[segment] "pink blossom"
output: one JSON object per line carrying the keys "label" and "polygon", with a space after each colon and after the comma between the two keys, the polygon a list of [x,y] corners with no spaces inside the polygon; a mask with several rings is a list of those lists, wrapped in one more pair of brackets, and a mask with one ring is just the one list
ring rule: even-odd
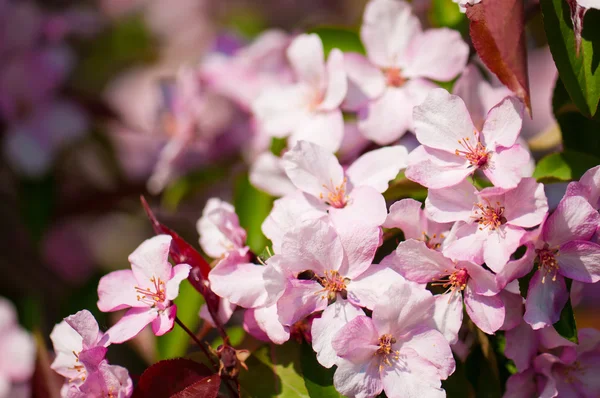
{"label": "pink blossom", "polygon": [[108,336],[100,331],[97,322],[91,313],[87,310],[83,310],[66,318],[60,323],[55,326],[50,336],[53,343],[56,357],[50,368],[66,378],[66,390],[72,386],[79,387],[88,379],[89,373],[95,372],[100,363],[104,361],[108,344]]}
{"label": "pink blossom", "polygon": [[294,39],[287,50],[287,56],[296,77],[296,83],[265,90],[254,103],[253,110],[259,124],[259,129],[270,136],[279,137],[289,136],[292,144],[299,140],[307,140],[318,144],[332,151],[336,151],[341,144],[343,132],[343,122],[342,113],[339,107],[346,94],[347,84],[343,62],[343,55],[339,49],[332,50],[325,64],[322,42],[316,34],[303,34]]}
{"label": "pink blossom", "polygon": [[426,211],[431,219],[440,222],[460,221],[455,226],[455,241],[448,245],[444,252],[451,258],[471,261],[479,264],[484,263],[497,273],[508,261],[512,253],[521,245],[521,241],[526,233],[526,228],[534,227],[543,221],[548,211],[548,206],[543,184],[537,182],[532,178],[523,178],[515,189],[506,189],[491,187],[478,191],[466,180],[452,187],[440,189],[430,189],[425,204]]}
{"label": "pink blossom", "polygon": [[317,358],[322,365],[329,367],[335,363],[336,356],[331,347],[330,342],[336,330],[356,316],[363,314],[361,307],[371,308],[384,288],[402,278],[391,270],[371,265],[376,250],[380,242],[380,228],[358,224],[350,221],[342,225],[335,226],[320,220],[309,220],[297,226],[284,235],[280,252],[268,260],[264,275],[265,285],[268,295],[267,304],[276,303],[280,322],[285,326],[290,326],[314,312],[323,311],[321,318],[314,320],[312,326],[313,347],[317,352]]}
{"label": "pink blossom", "polygon": [[579,181],[571,182],[567,188],[566,196],[578,195],[584,197],[590,204],[593,208],[598,209],[600,208],[600,165],[590,169],[583,174]]}
{"label": "pink blossom", "polygon": [[539,355],[533,360],[533,366],[525,371],[511,376],[507,383],[507,389],[504,398],[526,398],[532,396],[537,396],[541,398],[564,397],[583,397],[590,398],[600,396],[600,387],[596,376],[599,369],[600,357],[600,333],[594,329],[582,329],[577,332],[581,344],[577,346],[563,348],[557,352],[550,353],[546,352]]}
{"label": "pink blossom", "polygon": [[474,125],[465,103],[460,97],[452,95],[443,89],[436,89],[431,91],[423,103],[415,108],[414,112],[416,137],[422,145],[413,151],[409,157],[409,164],[405,174],[408,178],[429,188],[438,189],[455,185],[463,181],[468,176],[479,170],[496,186],[504,188],[515,188],[523,176],[522,168],[528,165],[530,156],[527,150],[515,143],[521,128],[523,104],[514,97],[507,97],[489,111],[481,131]]}
{"label": "pink blossom", "polygon": [[421,25],[408,3],[394,0],[372,0],[366,5],[361,32],[361,37],[366,49],[368,58],[354,53],[346,54],[344,60],[349,79],[348,94],[344,104],[345,108],[358,111],[359,121],[359,128],[366,137],[381,145],[391,143],[400,138],[407,130],[412,128],[413,106],[420,104],[430,89],[438,87],[428,79],[440,81],[449,81],[461,72],[467,61],[469,50],[458,32],[446,28],[422,31]]}
{"label": "pink blossom", "polygon": [[332,342],[333,348],[340,358],[336,363],[338,367],[334,376],[334,386],[342,394],[355,397],[373,397],[384,391],[388,397],[424,396],[429,397],[444,397],[445,393],[441,386],[441,380],[445,380],[456,368],[449,345],[443,336],[432,325],[431,320],[433,313],[434,300],[430,292],[413,286],[405,281],[392,286],[383,294],[373,310],[372,318],[362,315],[356,317],[345,325],[335,336]]}
{"label": "pink blossom", "polygon": [[101,278],[98,288],[98,307],[101,311],[108,312],[129,308],[125,315],[111,328],[107,332],[110,343],[121,343],[134,337],[147,325],[151,323],[154,334],[158,336],[165,334],[173,328],[177,307],[171,301],[177,297],[179,290],[179,285],[189,274],[191,267],[186,264],[179,264],[174,267],[168,261],[170,244],[172,239],[169,235],[158,235],[143,242],[129,257],[132,269],[115,271]]}
{"label": "pink blossom", "polygon": [[133,384],[128,372],[125,368],[115,365],[111,365],[105,360],[100,362],[93,372],[88,373],[86,380],[79,386],[65,384],[61,390],[61,395],[66,398],[102,398],[106,397],[117,398],[127,398],[131,396],[133,392]]}
{"label": "pink blossom", "polygon": [[[405,166],[407,151],[403,146],[393,146],[382,148],[365,153],[345,170],[340,164],[335,156],[324,148],[306,141],[300,141],[283,156],[283,167],[291,182],[302,192],[290,195],[277,203],[263,225],[263,232],[273,241],[276,253],[282,235],[290,227],[297,224],[299,220],[326,217],[328,213],[332,219],[350,219],[360,223],[379,226],[384,222],[387,215],[385,201],[381,193],[387,190],[388,182],[397,176],[398,172]],[[285,212],[293,214],[302,213],[298,217],[286,215]]]}
{"label": "pink blossom", "polygon": [[293,193],[296,189],[286,174],[283,165],[283,160],[269,151],[259,154],[252,164],[249,173],[249,178],[252,185],[274,196],[278,197]]}
{"label": "pink blossom", "polygon": [[236,251],[243,255],[247,254],[248,248],[246,245],[246,231],[240,226],[238,217],[233,206],[230,204],[217,198],[210,198],[207,202],[203,210],[202,216],[195,225],[200,236],[200,244],[204,252],[212,258],[220,258],[227,255],[229,252]]}
{"label": "pink blossom", "polygon": [[18,386],[30,379],[34,371],[36,346],[32,336],[18,325],[15,307],[6,299],[0,297],[0,351],[2,354],[0,357],[0,397],[8,397],[13,396],[12,391]]}
{"label": "pink blossom", "polygon": [[199,72],[202,79],[207,82],[208,86],[217,92],[232,99],[246,110],[250,110],[254,101],[259,97],[260,93],[264,90],[290,81],[291,73],[286,55],[286,50],[292,38],[283,31],[274,29],[263,32],[249,45],[236,50],[230,55],[218,52],[210,53],[202,60]]}
{"label": "pink blossom", "polygon": [[[539,232],[539,238],[534,241],[538,271],[533,275],[528,289],[524,319],[535,329],[551,325],[559,319],[560,313],[568,298],[568,294],[564,277],[587,283],[594,283],[600,280],[600,245],[589,241],[595,233],[600,223],[600,215],[584,198],[577,196],[567,196],[544,223]],[[522,264],[521,269],[515,269],[515,273],[523,274],[532,268],[532,262]]]}
{"label": "pink blossom", "polygon": [[451,223],[438,223],[429,218],[427,214],[421,207],[421,203],[413,199],[403,199],[391,205],[387,218],[382,226],[386,228],[397,228],[401,229],[406,240],[411,239],[424,241],[429,248],[440,250],[445,246],[446,238],[450,231]]}
{"label": "pink blossom", "polygon": [[438,251],[431,249],[423,242],[410,239],[400,243],[395,252],[386,257],[381,263],[394,269],[407,279],[422,284],[430,283],[434,286],[442,286],[449,295],[444,294],[435,297],[436,304],[433,316],[438,327],[452,344],[456,342],[458,332],[462,323],[463,309],[463,296],[467,313],[473,322],[484,332],[491,334],[498,330],[503,324],[505,317],[505,310],[504,303],[501,298],[497,296],[500,290],[497,286],[493,274],[479,265],[466,261],[454,262]]}

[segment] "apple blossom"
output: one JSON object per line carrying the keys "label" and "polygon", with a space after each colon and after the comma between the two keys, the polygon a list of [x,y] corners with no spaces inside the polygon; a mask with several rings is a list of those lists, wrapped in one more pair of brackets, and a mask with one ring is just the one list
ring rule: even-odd
{"label": "apple blossom", "polygon": [[515,188],[523,176],[523,169],[529,162],[530,154],[516,142],[521,127],[523,106],[521,102],[513,97],[507,97],[489,111],[481,131],[474,125],[465,103],[460,97],[449,94],[445,89],[432,89],[423,103],[414,109],[415,130],[417,138],[422,145],[410,153],[406,177],[429,188],[439,189],[456,185],[464,180],[468,176],[479,170],[496,186],[504,188]]}
{"label": "apple blossom", "polygon": [[26,331],[20,327],[17,321],[16,311],[13,305],[6,299],[0,297],[0,351],[2,354],[0,357],[0,397],[5,398],[12,397],[16,387],[28,381],[31,377],[34,371],[36,350],[36,346],[32,336]]}
{"label": "apple blossom", "polygon": [[578,195],[584,197],[594,209],[600,209],[600,166],[597,166],[586,171],[580,179],[579,181],[572,182],[567,186],[566,196]]}
{"label": "apple blossom", "polygon": [[245,244],[246,240],[246,231],[240,226],[238,217],[233,206],[230,204],[217,198],[210,198],[203,209],[202,216],[197,222],[196,227],[200,237],[200,244],[204,252],[213,258],[220,258],[233,251],[238,251],[242,256],[248,252],[248,248]]}
{"label": "apple blossom", "polygon": [[511,255],[520,245],[527,228],[535,227],[543,221],[548,211],[548,206],[543,184],[537,182],[532,178],[523,178],[514,189],[506,189],[491,187],[478,191],[466,180],[452,187],[440,189],[430,189],[425,204],[425,210],[430,218],[438,222],[457,222],[454,233],[456,239],[445,248],[444,253],[451,258],[470,261],[480,264],[484,262],[495,272],[499,272],[508,261]]}
{"label": "apple blossom", "polygon": [[56,357],[50,368],[66,378],[66,390],[73,386],[81,386],[88,378],[88,374],[95,371],[99,364],[104,361],[109,343],[108,336],[100,331],[97,322],[91,313],[85,309],[66,318],[60,323],[55,326],[50,336],[53,343]]}
{"label": "apple blossom", "polygon": [[62,396],[66,398],[128,398],[132,395],[133,389],[133,384],[128,372],[125,368],[115,365],[110,365],[106,360],[102,360],[95,368],[93,372],[89,372],[85,381],[79,386],[65,384],[61,390]]}
{"label": "apple blossom", "polygon": [[317,143],[335,152],[341,144],[343,133],[343,122],[342,113],[339,107],[346,94],[347,88],[346,75],[343,63],[343,55],[339,49],[332,50],[325,64],[322,41],[316,34],[304,34],[295,38],[287,49],[287,55],[297,81],[291,85],[283,85],[265,90],[256,100],[253,105],[253,110],[261,131],[275,137],[285,137],[289,136],[292,144],[299,140],[306,140]]}
{"label": "apple blossom", "polygon": [[496,284],[493,274],[481,266],[467,261],[454,262],[440,252],[430,248],[423,242],[410,239],[399,244],[396,250],[382,261],[383,264],[394,269],[408,280],[424,284],[429,283],[433,286],[441,286],[447,294],[435,296],[436,304],[433,316],[439,329],[451,343],[456,343],[458,332],[462,323],[463,309],[463,296],[467,313],[473,322],[484,332],[492,334],[503,325],[505,317],[505,310],[504,303],[501,298],[497,296],[500,291]]}
{"label": "apple blossom", "polygon": [[418,105],[425,97],[428,91],[437,86],[429,80],[448,81],[457,76],[463,69],[467,61],[469,50],[458,32],[443,28],[423,31],[418,19],[412,12],[411,6],[404,1],[390,0],[372,0],[367,4],[361,29],[361,38],[365,46],[368,58],[355,53],[345,54],[344,61],[349,79],[348,94],[344,104],[345,108],[358,111],[360,131],[368,138],[379,144],[389,144],[400,138],[407,130],[412,128],[412,114],[413,106]]}
{"label": "apple blossom", "polygon": [[433,313],[434,300],[430,292],[416,287],[407,282],[401,282],[392,286],[381,295],[373,310],[372,318],[362,315],[356,317],[339,330],[332,340],[333,348],[339,357],[334,378],[334,386],[342,394],[354,397],[373,397],[384,391],[388,397],[422,396],[433,397],[444,397],[445,393],[441,386],[441,382],[454,372],[455,365],[449,345],[441,333],[434,329],[431,320]]}
{"label": "apple blossom", "polygon": [[179,264],[173,267],[168,260],[170,246],[172,238],[167,235],[158,235],[143,242],[129,257],[132,269],[115,271],[101,278],[98,288],[98,307],[101,311],[108,312],[129,308],[123,317],[112,327],[107,332],[108,338],[111,343],[121,343],[134,337],[147,325],[151,323],[154,334],[162,335],[168,332],[173,328],[177,307],[172,302],[178,295],[180,282],[187,278],[191,268],[189,264]]}
{"label": "apple blossom", "polygon": [[451,223],[439,223],[432,220],[428,217],[426,212],[421,207],[421,203],[413,199],[403,199],[394,203],[390,208],[387,218],[382,226],[386,228],[397,228],[401,229],[406,240],[411,239],[420,240],[424,241],[429,248],[442,250],[440,249],[445,246],[445,240],[450,231]]}

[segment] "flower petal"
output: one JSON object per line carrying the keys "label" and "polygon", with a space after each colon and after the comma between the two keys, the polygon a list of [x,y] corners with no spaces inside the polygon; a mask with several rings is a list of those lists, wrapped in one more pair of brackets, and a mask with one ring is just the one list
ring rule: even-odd
{"label": "flower petal", "polygon": [[290,335],[289,328],[280,324],[277,309],[277,305],[271,305],[273,306],[260,307],[253,310],[256,323],[272,342],[276,344],[282,344],[289,339]]}
{"label": "flower petal", "polygon": [[209,274],[209,278],[211,289],[218,295],[227,299],[236,304],[245,308],[254,308],[265,304],[267,297],[263,275],[266,267],[239,261],[241,259],[231,255],[222,260],[213,268]]}
{"label": "flower petal", "polygon": [[168,235],[159,235],[152,238],[145,240],[128,258],[131,264],[133,273],[140,287],[154,287],[154,282],[150,279],[159,279],[165,282],[170,278],[172,267],[168,260],[170,246],[172,238]]}
{"label": "flower petal", "polygon": [[359,110],[358,115],[359,119],[358,124],[359,129],[364,136],[369,139],[380,145],[387,145],[401,138],[411,126],[412,122],[412,113],[413,103],[408,91],[405,87],[387,87],[381,96],[371,101],[364,107]]}
{"label": "flower petal", "polygon": [[406,168],[407,162],[408,152],[404,146],[396,145],[377,149],[366,153],[361,156],[346,170],[346,174],[353,186],[369,186],[381,193],[385,192],[388,188],[389,181],[394,179],[402,169]]}
{"label": "flower petal", "polygon": [[[339,298],[325,309],[320,317],[313,320],[311,329],[312,345],[317,354],[317,359],[320,364],[327,368],[331,368],[339,358],[333,345],[332,342],[340,330],[346,326],[351,321],[357,317],[364,315],[363,311],[346,300]],[[351,344],[356,345],[358,341],[355,341]]]}
{"label": "flower petal", "polygon": [[460,97],[450,94],[444,89],[438,88],[430,91],[424,102],[414,108],[413,114],[415,131],[417,138],[421,144],[427,147],[443,150],[454,154],[457,149],[461,149],[459,142],[466,138],[472,139],[475,129],[469,113],[464,102]]}
{"label": "flower petal", "polygon": [[449,81],[456,77],[465,67],[469,53],[469,46],[463,41],[459,32],[455,30],[444,28],[438,29],[430,29],[417,36],[410,44],[410,50],[406,68],[402,72],[407,77],[411,78],[418,77],[425,77],[429,79],[440,81]]}
{"label": "flower petal", "polygon": [[302,34],[295,38],[289,46],[287,50],[287,56],[298,80],[320,89],[323,88],[325,81],[325,69],[324,54],[322,42],[318,34]]}
{"label": "flower petal", "polygon": [[493,334],[502,326],[505,316],[505,309],[502,300],[496,296],[485,296],[477,294],[473,289],[472,284],[468,282],[464,292],[464,300],[467,313],[473,322],[484,332],[488,334]]}
{"label": "flower petal", "polygon": [[108,341],[112,344],[117,344],[122,343],[131,339],[141,332],[144,327],[154,321],[159,315],[157,308],[132,308],[114,325],[107,331]]}
{"label": "flower petal", "polygon": [[543,226],[542,239],[547,242],[550,246],[557,246],[573,240],[589,240],[596,231],[600,222],[600,216],[596,210],[583,198],[578,196],[566,197],[559,203],[557,208],[548,218]]}
{"label": "flower petal", "polygon": [[528,166],[530,159],[530,153],[520,145],[517,144],[509,148],[501,148],[496,150],[489,158],[486,167],[482,169],[486,177],[497,187],[508,189],[515,188],[523,177],[523,170]]}
{"label": "flower petal", "polygon": [[381,263],[388,267],[393,269],[410,281],[421,283],[428,283],[443,276],[450,274],[455,270],[454,263],[440,252],[428,248],[424,242],[410,239],[400,243],[395,251],[383,259]]}
{"label": "flower petal", "polygon": [[526,228],[530,228],[540,224],[544,219],[548,211],[548,202],[544,190],[544,184],[536,182],[535,178],[523,178],[519,183],[515,189],[507,191],[505,195],[504,204],[505,209],[503,215],[510,224]]}
{"label": "flower petal", "polygon": [[366,398],[379,395],[383,389],[383,384],[379,372],[379,361],[374,358],[368,361],[355,363],[345,360],[340,360],[337,364],[338,366],[334,375],[334,388],[342,395],[360,398]]}
{"label": "flower petal", "polygon": [[405,53],[412,39],[421,33],[421,27],[418,18],[412,14],[411,6],[407,3],[390,0],[379,0],[369,2],[365,8],[360,35],[366,49],[369,59],[379,67],[405,67]]}
{"label": "flower petal", "polygon": [[256,187],[274,196],[283,196],[294,192],[296,188],[291,182],[285,172],[281,159],[270,152],[264,152],[258,156],[251,166],[249,174],[250,182]]}
{"label": "flower petal", "polygon": [[344,124],[342,112],[338,110],[322,112],[312,112],[305,118],[294,126],[292,133],[288,142],[289,146],[293,146],[297,141],[304,140],[312,142],[319,145],[332,152],[336,152],[339,148],[343,139],[344,129]]}
{"label": "flower petal", "polygon": [[346,97],[343,104],[343,108],[350,111],[356,111],[367,104],[370,101],[382,95],[386,87],[385,77],[379,68],[372,64],[367,58],[360,54],[356,53],[344,53],[344,63],[348,79],[348,88]]}
{"label": "flower petal", "polygon": [[388,290],[390,286],[404,280],[404,278],[397,272],[384,264],[373,264],[357,278],[353,278],[347,289],[348,299],[356,305],[360,307],[365,307],[372,310],[378,301],[380,296]]}
{"label": "flower petal", "polygon": [[71,326],[82,338],[83,346],[85,348],[93,348],[97,343],[101,336],[97,321],[91,313],[87,310],[82,310],[74,314],[65,318],[65,322]]}
{"label": "flower petal", "polygon": [[427,231],[427,220],[421,208],[421,202],[408,198],[402,199],[392,204],[385,222],[382,226],[386,228],[397,228],[402,229],[405,239],[422,239]]}
{"label": "flower petal", "polygon": [[521,240],[526,233],[524,229],[510,225],[503,225],[494,231],[490,231],[487,235],[487,238],[484,242],[484,249],[483,254],[486,265],[495,272],[500,272],[507,263],[512,255],[520,245]]}
{"label": "flower petal", "polygon": [[327,298],[320,292],[324,289],[317,282],[310,280],[290,280],[288,286],[283,294],[277,302],[277,311],[279,315],[279,321],[285,326],[290,326],[316,311],[324,310],[327,306]]}
{"label": "flower petal", "polygon": [[167,333],[173,329],[176,316],[177,308],[174,304],[164,310],[159,312],[158,316],[152,322],[152,330],[156,336],[161,336]]}
{"label": "flower petal", "polygon": [[458,340],[458,334],[462,324],[463,316],[463,302],[461,294],[451,293],[451,294],[434,295],[435,302],[433,318],[437,329],[443,334],[448,343],[455,344]]}
{"label": "flower petal", "polygon": [[600,245],[592,242],[580,241],[570,241],[560,247],[558,255],[556,259],[558,263],[560,274],[568,278],[582,282],[593,283],[600,281]]}
{"label": "flower petal", "polygon": [[539,343],[534,331],[528,323],[522,321],[518,326],[510,330],[506,331],[506,342],[505,355],[514,361],[518,371],[521,372],[531,367],[532,362],[538,351]]}
{"label": "flower petal", "polygon": [[546,326],[550,326],[559,320],[561,312],[568,299],[568,293],[564,279],[560,274],[556,275],[556,281],[549,277],[545,277],[543,271],[537,271],[533,276],[530,282],[525,307],[524,320],[536,330]]}
{"label": "flower petal", "polygon": [[429,218],[437,222],[470,221],[473,213],[473,205],[478,202],[475,187],[468,181],[465,180],[455,186],[441,189],[429,189],[425,204],[425,210]]}
{"label": "flower petal", "polygon": [[402,350],[410,348],[434,367],[440,379],[445,379],[455,371],[455,364],[451,349],[445,338],[438,330],[423,328],[414,332],[409,339],[402,342]]}
{"label": "flower petal", "polygon": [[114,271],[102,277],[99,282],[98,287],[98,295],[99,299],[97,304],[99,309],[104,312],[109,312],[130,307],[147,307],[147,305],[137,299],[138,295],[136,288],[138,283],[131,270]]}
{"label": "flower petal", "polygon": [[488,150],[495,150],[498,146],[505,147],[510,147],[514,145],[521,129],[522,125],[523,111],[524,107],[522,102],[517,97],[510,96],[505,98],[490,110],[483,126],[482,133],[484,144]]}
{"label": "flower petal", "polygon": [[347,91],[347,78],[344,65],[344,55],[339,49],[335,48],[330,51],[327,63],[327,85],[323,101],[319,104],[318,109],[322,111],[329,111],[337,109],[345,98]]}
{"label": "flower petal", "polygon": [[166,292],[166,300],[174,300],[178,296],[180,283],[187,278],[191,270],[191,266],[187,264],[179,264],[172,268],[172,274],[171,278],[167,281],[165,290]]}

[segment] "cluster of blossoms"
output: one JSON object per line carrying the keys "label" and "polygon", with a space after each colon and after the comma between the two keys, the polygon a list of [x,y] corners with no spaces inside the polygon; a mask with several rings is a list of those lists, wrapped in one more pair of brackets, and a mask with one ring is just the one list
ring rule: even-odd
{"label": "cluster of blossoms", "polygon": [[62,88],[76,62],[75,55],[65,39],[69,36],[88,37],[96,33],[101,25],[99,16],[92,11],[81,7],[72,8],[60,13],[45,11],[31,1],[18,1],[2,0],[0,4],[0,37],[0,55],[2,62],[0,69],[0,120],[7,128],[3,140],[4,153],[9,163],[17,172],[30,177],[37,177],[45,174],[51,166],[59,151],[82,136],[88,128],[88,117],[81,107],[62,92]]}
{"label": "cluster of blossoms", "polygon": [[[389,397],[446,396],[441,383],[455,371],[454,353],[460,345],[459,332],[465,324],[463,310],[474,325],[486,334],[506,331],[506,355],[516,363],[518,373],[510,377],[506,397],[600,396],[600,386],[592,379],[599,366],[600,345],[597,332],[580,329],[578,346],[559,336],[553,328],[569,298],[569,282],[594,283],[600,280],[599,212],[600,166],[589,170],[579,181],[571,183],[557,206],[549,205],[544,185],[532,178],[534,160],[521,137],[524,105],[504,88],[493,88],[468,61],[469,49],[457,32],[447,29],[422,29],[409,4],[395,0],[373,0],[367,5],[361,30],[366,56],[333,49],[325,58],[321,39],[313,33],[292,38],[273,33],[242,49],[209,57],[200,68],[201,79],[182,84],[173,100],[175,136],[169,160],[181,154],[198,128],[202,106],[183,95],[200,80],[241,106],[252,122],[257,156],[250,156],[252,184],[278,197],[261,229],[273,246],[263,258],[251,252],[233,206],[217,198],[209,200],[197,225],[203,252],[215,260],[206,285],[221,298],[217,320],[204,310],[199,314],[215,325],[225,324],[238,306],[243,309],[243,329],[258,339],[279,344],[301,335],[311,343],[321,366],[335,368],[334,387],[346,396],[372,397],[384,392]],[[169,264],[170,235],[159,235],[143,243],[129,258],[133,269],[113,272],[100,280],[98,308],[102,311],[128,310],[124,316],[103,335],[94,320],[85,310],[63,321],[52,334],[58,355],[53,367],[67,378],[63,392],[68,397],[100,391],[123,397],[131,393],[131,382],[123,368],[108,365],[104,357],[109,344],[126,342],[150,324],[156,336],[172,330],[178,308],[172,303],[181,281],[191,276],[189,264]],[[384,194],[402,171],[406,178],[428,189],[424,204],[411,198],[392,201]],[[284,150],[276,154],[269,151],[271,139],[286,139]],[[399,238],[401,231],[404,238],[390,254],[382,244]],[[452,94],[434,83],[457,79]],[[529,282],[523,292],[517,280]]]}

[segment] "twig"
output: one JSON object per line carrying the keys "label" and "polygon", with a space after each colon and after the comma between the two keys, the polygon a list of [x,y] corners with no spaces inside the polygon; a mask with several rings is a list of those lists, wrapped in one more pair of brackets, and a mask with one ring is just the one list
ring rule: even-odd
{"label": "twig", "polygon": [[211,353],[208,350],[203,342],[197,338],[195,334],[185,326],[177,316],[174,321],[187,333],[202,350],[207,357],[215,368],[216,368],[217,373],[219,371],[219,367],[212,357]]}

